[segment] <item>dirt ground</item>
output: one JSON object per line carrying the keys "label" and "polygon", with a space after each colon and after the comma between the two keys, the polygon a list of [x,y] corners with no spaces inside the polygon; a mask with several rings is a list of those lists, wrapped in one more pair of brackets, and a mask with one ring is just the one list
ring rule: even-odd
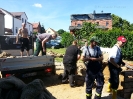
{"label": "dirt ground", "polygon": [[[43,80],[43,81],[45,85],[47,90],[57,99],[86,99],[85,90],[85,84],[84,82],[84,86],[83,86],[72,88],[68,85],[70,84],[63,84],[61,83],[61,79],[59,78],[59,74],[62,73],[63,73],[63,69],[61,70],[56,70],[56,75],[41,77],[28,78],[25,80],[23,81],[28,82],[34,80],[32,79],[36,79],[38,78],[42,80]],[[109,72],[107,66],[104,71],[103,71],[105,79],[105,82],[102,95],[102,99],[112,99],[111,96],[111,94],[106,92],[108,79],[109,77]],[[93,97],[95,93],[95,87],[93,90]],[[122,88],[122,86],[119,86],[119,90],[123,89]],[[122,78],[124,77],[120,76],[121,81],[124,79]],[[120,98],[119,95],[117,99],[122,99],[124,98]],[[77,64],[80,65],[82,64]]]}

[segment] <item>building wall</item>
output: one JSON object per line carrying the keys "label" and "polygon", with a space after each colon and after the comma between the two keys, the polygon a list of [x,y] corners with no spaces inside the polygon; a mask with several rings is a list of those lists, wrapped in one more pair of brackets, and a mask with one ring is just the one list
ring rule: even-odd
{"label": "building wall", "polygon": [[[105,26],[107,27],[107,28],[112,29],[112,20],[108,20],[102,19],[104,20],[86,20],[86,22],[96,23],[96,25],[98,21],[99,23],[99,25]],[[78,24],[82,25],[84,21],[85,22],[84,20],[76,20],[78,21],[75,20],[73,21],[71,21],[71,26],[78,26]],[[108,23],[108,25],[106,26],[106,23],[107,21]]]}
{"label": "building wall", "polygon": [[24,12],[21,16],[21,19],[22,23],[27,23],[28,22],[28,18],[26,16]]}
{"label": "building wall", "polygon": [[[14,32],[14,34],[15,36],[18,32],[19,28],[23,27],[22,26],[22,23],[25,23],[25,19],[26,21],[26,27],[28,31],[28,34],[31,35],[31,33],[33,30],[32,24],[31,24],[27,22],[27,18],[24,13],[21,17],[21,19],[14,18],[14,30],[13,28]],[[23,17],[23,22],[22,20]]]}
{"label": "building wall", "polygon": [[33,28],[32,24],[28,23],[27,22],[26,27],[28,30],[28,34],[31,35],[33,35],[30,33],[33,33]]}
{"label": "building wall", "polygon": [[14,18],[14,24],[13,35],[16,35],[18,32],[19,28],[21,28],[22,24],[21,20],[16,18]]}
{"label": "building wall", "polygon": [[46,30],[46,34],[47,33],[53,34],[55,32],[53,31],[49,28]]}
{"label": "building wall", "polygon": [[6,12],[2,10],[2,12],[6,15],[4,16],[5,20],[5,28],[7,28],[12,29],[13,27],[13,17],[9,14]]}
{"label": "building wall", "polygon": [[4,15],[2,14],[0,14],[0,35],[4,35],[4,31],[5,25]]}

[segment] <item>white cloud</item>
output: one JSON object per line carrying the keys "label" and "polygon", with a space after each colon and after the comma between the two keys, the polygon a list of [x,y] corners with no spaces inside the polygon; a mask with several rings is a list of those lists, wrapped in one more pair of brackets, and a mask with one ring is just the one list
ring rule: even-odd
{"label": "white cloud", "polygon": [[33,6],[37,7],[42,8],[42,5],[38,3],[34,4]]}

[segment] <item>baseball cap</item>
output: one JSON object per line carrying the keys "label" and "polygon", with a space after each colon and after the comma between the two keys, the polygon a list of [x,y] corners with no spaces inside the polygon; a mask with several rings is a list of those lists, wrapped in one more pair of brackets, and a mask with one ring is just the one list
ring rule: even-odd
{"label": "baseball cap", "polygon": [[117,41],[119,41],[123,42],[123,43],[127,41],[125,37],[123,36],[119,36],[117,39]]}

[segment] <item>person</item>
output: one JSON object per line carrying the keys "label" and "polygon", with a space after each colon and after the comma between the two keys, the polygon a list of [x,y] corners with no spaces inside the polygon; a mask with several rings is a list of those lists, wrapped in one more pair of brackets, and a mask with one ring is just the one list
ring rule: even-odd
{"label": "person", "polygon": [[42,52],[42,55],[46,55],[46,42],[51,41],[49,40],[54,39],[58,36],[57,35],[56,33],[51,34],[49,33],[41,33],[43,34],[39,34],[37,35],[36,44],[36,49],[34,53],[34,56],[38,56],[41,49]]}
{"label": "person", "polygon": [[79,50],[83,51],[83,48],[84,50],[87,46],[88,48],[88,42],[86,41],[84,46],[80,48],[82,49]]}
{"label": "person", "polygon": [[25,48],[26,50],[27,56],[29,56],[29,40],[28,31],[26,27],[25,29],[26,25],[25,23],[22,23],[22,27],[20,28],[19,29],[19,30],[16,37],[16,43],[18,43],[19,35],[21,35],[20,39],[21,49],[20,53],[23,58],[23,53]]}
{"label": "person", "polygon": [[68,82],[68,77],[69,79],[70,88],[71,87],[75,87],[74,80],[75,82],[74,77],[75,76],[77,69],[77,65],[76,64],[77,62],[80,58],[80,51],[77,45],[77,41],[73,41],[72,43],[73,44],[69,46],[66,50],[65,54],[63,58],[64,69],[64,73],[62,79],[62,83],[64,83]]}
{"label": "person", "polygon": [[96,81],[96,91],[94,99],[101,99],[101,95],[104,83],[104,77],[102,71],[102,64],[100,63],[103,59],[102,53],[100,48],[98,47],[97,46],[98,38],[96,37],[92,37],[90,40],[90,45],[86,48],[84,49],[81,57],[82,61],[87,61],[86,74],[85,80],[86,82],[86,99],[91,99],[92,95],[92,89],[94,85],[95,79]]}
{"label": "person", "polygon": [[121,70],[121,65],[125,65],[125,64],[122,59],[122,54],[121,47],[124,46],[124,45],[127,41],[125,37],[124,36],[120,36],[117,38],[117,42],[112,48],[109,55],[108,66],[109,66],[110,76],[109,80],[108,87],[107,91],[110,92],[112,88],[113,95],[112,96],[113,98],[111,99],[116,99],[117,91],[119,83],[119,74],[122,69]]}

